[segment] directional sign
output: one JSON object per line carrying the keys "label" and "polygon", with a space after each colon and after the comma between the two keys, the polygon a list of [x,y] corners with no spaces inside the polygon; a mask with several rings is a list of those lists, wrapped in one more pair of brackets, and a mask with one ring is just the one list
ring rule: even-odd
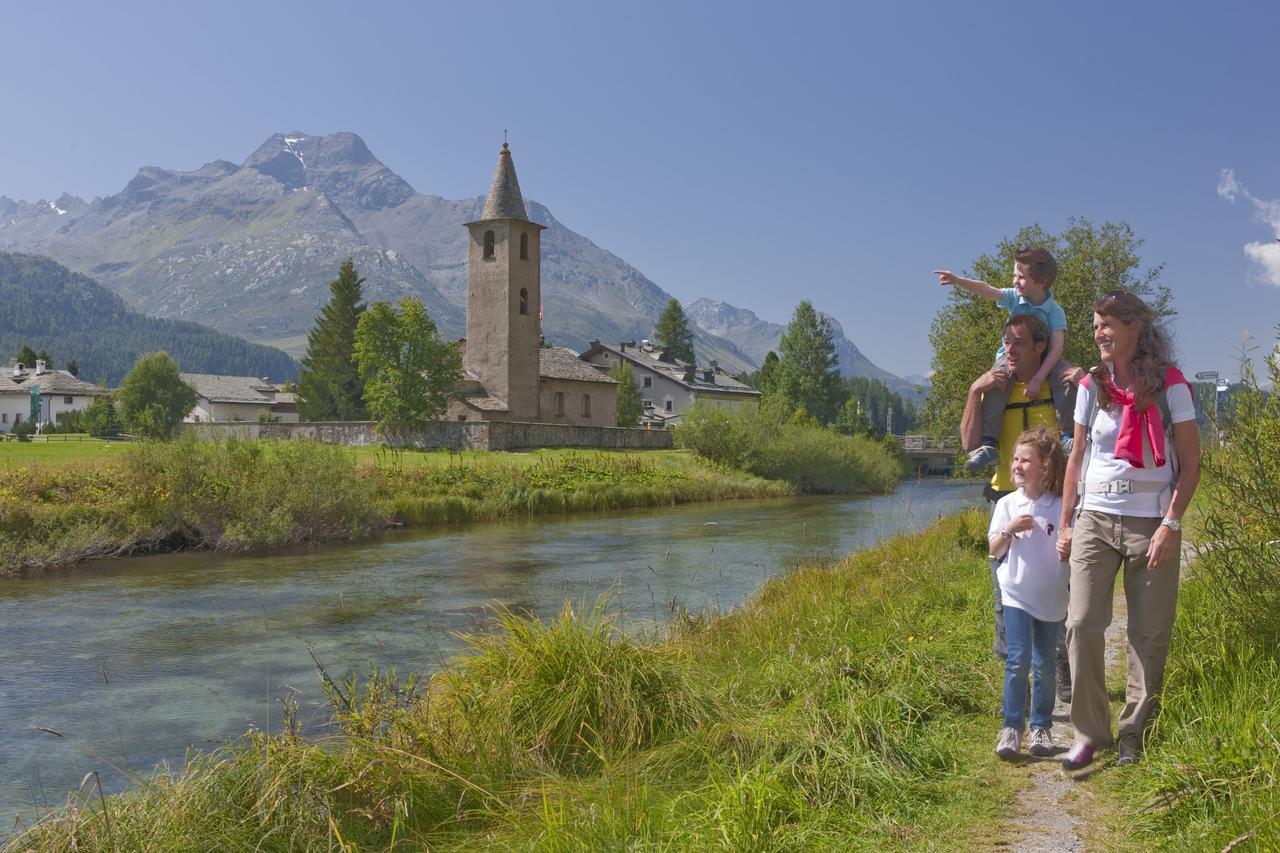
{"label": "directional sign", "polygon": [[1196,379],[1205,382],[1217,382],[1219,375],[1217,371],[1202,371],[1196,373]]}

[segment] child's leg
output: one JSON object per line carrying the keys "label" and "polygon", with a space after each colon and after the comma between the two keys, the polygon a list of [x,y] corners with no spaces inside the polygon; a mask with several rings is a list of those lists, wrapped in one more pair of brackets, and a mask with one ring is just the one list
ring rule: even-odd
{"label": "child's leg", "polygon": [[1032,729],[1050,729],[1052,725],[1052,713],[1055,702],[1056,679],[1055,675],[1058,641],[1063,629],[1063,622],[1047,622],[1032,618],[1032,668],[1033,672],[1030,723]]}
{"label": "child's leg", "polygon": [[1062,380],[1062,372],[1071,366],[1062,358],[1050,372],[1048,378],[1057,416],[1060,434],[1071,437],[1074,433],[1074,411],[1075,401],[1074,384]]}
{"label": "child's leg", "polygon": [[1033,618],[1026,611],[1006,605],[1004,609],[1006,652],[1006,669],[1002,709],[1005,727],[1011,727],[1020,732],[1025,729],[1027,717],[1027,704],[1028,682],[1032,657],[1032,629]]}
{"label": "child's leg", "polygon": [[[1010,392],[1008,388],[1002,389],[994,388],[984,392],[981,408],[982,418],[982,438],[981,443],[986,446],[998,446],[999,437],[1003,427],[1004,412],[1008,402]],[[1008,362],[1002,355],[995,360],[992,370],[1008,370]]]}

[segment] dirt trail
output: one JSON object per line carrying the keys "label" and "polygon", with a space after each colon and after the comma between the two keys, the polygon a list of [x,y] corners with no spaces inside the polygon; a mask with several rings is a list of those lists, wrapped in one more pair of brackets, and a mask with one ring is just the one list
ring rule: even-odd
{"label": "dirt trail", "polygon": [[[1055,705],[1053,735],[1058,754],[1040,759],[1024,752],[1018,764],[1027,777],[1026,783],[1019,793],[1013,826],[1017,835],[1011,840],[997,845],[996,849],[1018,851],[1022,853],[1078,853],[1088,850],[1088,816],[1092,811],[1093,794],[1089,787],[1078,784],[1107,762],[1106,754],[1086,770],[1070,773],[1061,768],[1060,760],[1074,740],[1075,732],[1069,718],[1069,706],[1060,701]],[[1108,672],[1113,674],[1122,667],[1126,642],[1127,612],[1122,585],[1117,584],[1118,593],[1114,599],[1113,620],[1107,631],[1106,663]]]}

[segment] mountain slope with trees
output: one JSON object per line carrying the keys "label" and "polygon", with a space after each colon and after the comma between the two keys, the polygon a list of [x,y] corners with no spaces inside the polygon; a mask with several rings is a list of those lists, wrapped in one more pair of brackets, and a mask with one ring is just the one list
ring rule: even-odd
{"label": "mountain slope with trees", "polygon": [[64,368],[69,361],[75,361],[80,376],[93,382],[102,379],[112,385],[119,383],[140,355],[158,350],[168,352],[185,372],[262,376],[278,381],[294,379],[298,365],[283,351],[242,340],[194,323],[152,318],[129,310],[123,301],[98,283],[42,256],[0,253],[0,358],[9,359],[25,346],[48,353],[54,362],[49,367]]}

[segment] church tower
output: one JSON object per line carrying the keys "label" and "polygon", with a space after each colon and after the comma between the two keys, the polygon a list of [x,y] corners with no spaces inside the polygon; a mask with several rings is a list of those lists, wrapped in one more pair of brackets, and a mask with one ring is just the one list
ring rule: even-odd
{"label": "church tower", "polygon": [[464,367],[478,379],[489,395],[506,403],[511,421],[539,421],[540,261],[540,233],[544,226],[529,222],[508,145],[504,142],[481,219],[467,224],[470,234],[468,268],[467,325]]}

